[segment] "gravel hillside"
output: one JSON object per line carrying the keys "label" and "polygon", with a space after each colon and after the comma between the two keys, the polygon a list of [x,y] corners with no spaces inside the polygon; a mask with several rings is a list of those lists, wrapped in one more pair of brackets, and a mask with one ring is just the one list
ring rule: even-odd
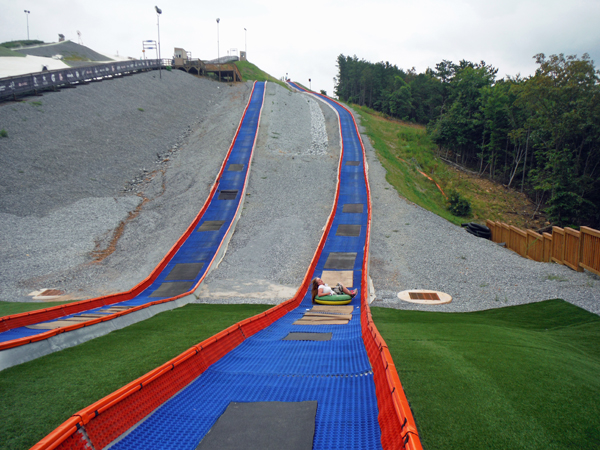
{"label": "gravel hillside", "polygon": [[[152,72],[28,98],[25,102],[0,104],[0,129],[7,129],[9,136],[0,140],[0,301],[29,301],[28,292],[44,287],[62,289],[73,298],[86,298],[129,289],[147,276],[190,223],[202,205],[236,130],[252,84],[227,85],[193,77],[182,72],[164,72],[162,81]],[[293,93],[275,84],[269,84],[243,211],[223,262],[204,281],[199,302],[258,302],[277,303],[291,297],[302,280],[332,206],[340,147],[336,115],[328,106],[302,93]],[[370,271],[376,294],[375,306],[442,311],[469,311],[560,298],[600,314],[600,282],[598,277],[557,265],[532,262],[490,242],[473,237],[460,228],[404,200],[385,180],[385,174],[365,136],[374,211],[371,247]],[[398,301],[397,291],[418,288],[443,290],[454,297],[452,304],[426,307]]]}
{"label": "gravel hillside", "polygon": [[228,85],[194,77],[181,72],[163,72],[161,81],[155,71],[28,98],[20,103],[0,104],[0,128],[6,129],[9,137],[0,139],[0,282],[0,299],[6,301],[28,301],[30,291],[42,288],[58,288],[78,299],[129,289],[147,276],[192,221],[204,202],[230,144],[251,91],[251,84]]}

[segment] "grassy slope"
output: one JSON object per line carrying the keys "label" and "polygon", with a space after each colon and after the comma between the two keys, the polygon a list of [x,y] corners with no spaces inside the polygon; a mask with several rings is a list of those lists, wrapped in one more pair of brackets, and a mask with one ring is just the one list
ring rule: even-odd
{"label": "grassy slope", "polygon": [[267,310],[271,306],[263,305],[190,305],[157,315],[152,318],[85,343],[0,372],[0,448],[4,450],[13,449],[23,450],[29,448],[76,412],[162,364],[203,340],[244,319]]}
{"label": "grassy slope", "polygon": [[255,65],[247,61],[236,61],[235,63],[239,70],[241,74],[244,81],[252,80],[259,81],[266,81],[278,83],[282,86],[287,88],[287,85],[283,82],[263,71]]}
{"label": "grassy slope", "polygon": [[33,302],[29,303],[11,302],[0,301],[0,317],[19,313],[48,308],[71,302]]}
{"label": "grassy slope", "polygon": [[2,46],[0,46],[0,57],[26,57],[26,55],[25,54],[14,51]]}
{"label": "grassy slope", "polygon": [[534,304],[473,313],[454,314],[373,308],[373,316],[379,330],[389,346],[417,423],[424,447],[429,450],[446,449],[540,449],[600,449],[600,317],[560,300],[552,300]]}
{"label": "grassy slope", "polygon": [[[405,198],[439,215],[456,224],[472,221],[484,223],[485,219],[498,220],[524,228],[538,228],[543,225],[543,221],[532,222],[532,206],[525,196],[515,190],[509,190],[484,178],[480,178],[463,173],[446,165],[436,155],[436,148],[427,135],[424,127],[385,118],[380,114],[366,108],[352,105],[358,113],[381,162],[387,172],[387,179],[397,190]],[[453,216],[447,209],[447,202],[434,183],[419,173],[417,168],[427,174],[439,184],[447,195],[453,188],[470,201],[472,208],[472,215],[462,218]]]}

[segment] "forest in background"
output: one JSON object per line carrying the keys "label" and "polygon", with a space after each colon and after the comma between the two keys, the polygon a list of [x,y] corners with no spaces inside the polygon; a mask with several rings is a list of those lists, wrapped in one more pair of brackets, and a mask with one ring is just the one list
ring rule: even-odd
{"label": "forest in background", "polygon": [[404,70],[387,62],[371,63],[353,56],[338,55],[335,93],[340,100],[373,109],[393,118],[426,125],[428,134],[437,146],[439,156],[512,188],[525,192],[555,225],[600,227],[600,98],[599,73],[586,53],[582,57],[538,54],[534,57],[538,66],[535,74],[526,78],[519,76],[496,79],[498,69],[484,62],[475,63],[463,60],[457,64],[444,60],[420,74],[414,69]]}

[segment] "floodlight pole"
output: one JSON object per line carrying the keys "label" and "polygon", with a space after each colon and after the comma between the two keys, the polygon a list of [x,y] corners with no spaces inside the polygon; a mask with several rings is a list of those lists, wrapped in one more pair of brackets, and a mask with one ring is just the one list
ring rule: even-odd
{"label": "floodlight pole", "polygon": [[245,34],[245,48],[246,60],[247,58],[247,30],[248,29],[244,28]]}
{"label": "floodlight pole", "polygon": [[29,40],[29,30],[28,21],[28,17],[30,13],[30,11],[28,10],[24,10],[25,14],[26,14],[27,24],[27,40]]}
{"label": "floodlight pole", "polygon": [[162,79],[162,63],[160,47],[160,35],[159,18],[162,13],[162,10],[156,6],[155,5],[155,9],[157,14],[157,18],[158,38],[158,43],[159,63],[159,78]]}
{"label": "floodlight pole", "polygon": [[216,19],[217,25],[217,35],[218,53],[217,64],[219,64],[218,76],[219,80],[220,81],[221,81],[220,64],[220,58],[219,39],[219,28],[220,18],[218,18]]}

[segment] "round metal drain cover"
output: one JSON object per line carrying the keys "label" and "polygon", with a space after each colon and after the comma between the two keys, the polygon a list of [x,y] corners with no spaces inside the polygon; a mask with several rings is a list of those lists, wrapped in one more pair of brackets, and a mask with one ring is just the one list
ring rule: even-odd
{"label": "round metal drain cover", "polygon": [[397,293],[398,299],[408,302],[429,305],[438,305],[450,303],[452,301],[452,297],[445,293],[437,291],[425,290],[408,290]]}

